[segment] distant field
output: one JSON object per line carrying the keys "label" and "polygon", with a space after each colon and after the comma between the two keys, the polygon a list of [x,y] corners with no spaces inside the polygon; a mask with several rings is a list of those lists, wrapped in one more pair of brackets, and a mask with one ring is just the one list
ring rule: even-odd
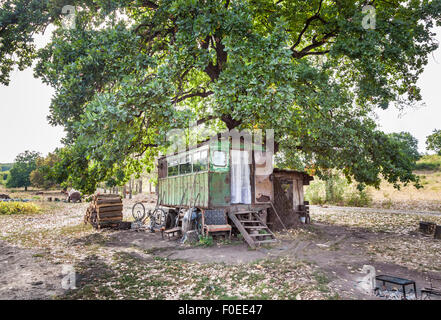
{"label": "distant field", "polygon": [[426,155],[421,158],[417,163],[417,170],[420,171],[440,171],[441,169],[441,156],[439,155]]}
{"label": "distant field", "polygon": [[418,189],[411,185],[403,187],[399,190],[395,189],[392,185],[384,181],[381,184],[379,190],[369,186],[364,194],[360,196],[354,185],[349,185],[344,178],[337,178],[334,182],[334,200],[330,201],[326,199],[325,186],[324,182],[316,178],[306,190],[305,198],[313,204],[328,204],[344,206],[362,206],[389,209],[432,211],[441,211],[441,156],[437,155],[428,155],[421,158],[417,163],[417,169],[415,172],[420,178],[420,183],[424,188]]}
{"label": "distant field", "polygon": [[412,186],[403,187],[401,190],[397,190],[389,183],[383,182],[379,190],[373,188],[369,188],[369,191],[372,196],[374,207],[390,208],[395,209],[412,209],[428,211],[441,211],[441,156],[437,155],[428,155],[422,157],[417,163],[417,171],[414,172],[420,177],[420,182],[423,187],[422,189],[417,189]]}
{"label": "distant field", "polygon": [[8,171],[12,168],[13,164],[11,163],[0,163],[0,172]]}

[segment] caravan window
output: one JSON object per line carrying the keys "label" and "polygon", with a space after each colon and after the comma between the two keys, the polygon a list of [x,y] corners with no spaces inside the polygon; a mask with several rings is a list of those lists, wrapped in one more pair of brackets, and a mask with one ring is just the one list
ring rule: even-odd
{"label": "caravan window", "polygon": [[212,154],[212,162],[214,166],[221,167],[225,167],[227,164],[227,155],[225,151],[214,151]]}
{"label": "caravan window", "polygon": [[191,159],[190,155],[186,155],[180,158],[180,174],[187,174],[192,172],[192,168]]}
{"label": "caravan window", "polygon": [[202,150],[204,151],[195,152],[193,155],[193,171],[195,172],[206,171],[208,168],[208,154],[207,150]]}
{"label": "caravan window", "polygon": [[175,159],[170,159],[167,161],[168,165],[168,176],[175,176],[179,174],[179,170],[178,163]]}

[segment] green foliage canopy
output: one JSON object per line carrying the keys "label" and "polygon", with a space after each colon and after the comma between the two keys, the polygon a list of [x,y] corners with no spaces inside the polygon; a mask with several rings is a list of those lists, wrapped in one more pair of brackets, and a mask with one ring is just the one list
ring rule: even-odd
{"label": "green foliage canopy", "polygon": [[11,168],[6,184],[7,188],[15,188],[24,187],[27,191],[27,187],[31,185],[30,179],[30,175],[32,171],[36,169],[36,162],[40,155],[38,152],[30,151],[26,151],[19,154],[16,158],[12,168]]}
{"label": "green foliage canopy", "polygon": [[58,185],[58,177],[57,172],[55,169],[56,165],[60,160],[58,156],[58,149],[54,152],[49,154],[45,157],[38,157],[36,160],[36,168],[32,171],[30,175],[30,179],[31,185],[37,187],[47,189],[54,187]]}
{"label": "green foliage canopy", "polygon": [[427,149],[430,150],[434,151],[439,155],[441,155],[441,130],[434,130],[434,132],[430,135],[427,137],[426,141]]}
{"label": "green foliage canopy", "polygon": [[[56,92],[51,104],[50,123],[65,126],[67,134],[58,172],[83,191],[93,191],[98,181],[123,182],[129,174],[152,168],[153,158],[167,146],[166,133],[171,129],[184,127],[190,122],[209,124],[219,130],[230,129],[274,128],[279,165],[300,169],[314,167],[318,174],[331,168],[343,170],[347,177],[364,184],[379,186],[381,175],[394,184],[416,182],[416,177],[412,173],[414,162],[403,149],[403,144],[378,130],[371,114],[377,108],[388,108],[392,103],[402,108],[422,100],[416,81],[427,63],[428,57],[437,47],[431,27],[441,22],[441,4],[440,0],[372,1],[376,11],[375,30],[367,30],[362,26],[364,1],[342,0],[243,0],[239,1],[227,0],[5,0],[0,7],[0,82],[7,84],[14,65],[24,68],[36,61],[35,75],[54,88]],[[44,30],[49,23],[57,26],[50,43],[37,52],[33,43],[33,33]],[[63,5],[76,6],[75,29],[62,28]]]}

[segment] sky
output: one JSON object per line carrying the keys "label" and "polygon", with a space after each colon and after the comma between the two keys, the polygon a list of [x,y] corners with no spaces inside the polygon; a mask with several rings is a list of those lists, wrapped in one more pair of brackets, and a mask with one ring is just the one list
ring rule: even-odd
{"label": "sky", "polygon": [[[12,74],[9,86],[0,85],[0,163],[12,163],[18,154],[26,150],[38,151],[44,155],[63,145],[59,142],[64,136],[64,132],[62,127],[54,127],[50,125],[47,120],[49,113],[49,106],[54,90],[33,77],[33,70],[30,68],[23,71],[16,70]],[[37,47],[43,46],[50,38],[50,27],[44,35],[36,36],[35,40]]]}
{"label": "sky", "polygon": [[[12,163],[16,155],[26,150],[38,151],[44,155],[63,145],[59,142],[64,136],[63,128],[50,126],[47,120],[51,98],[54,92],[52,88],[45,85],[38,79],[34,79],[32,69],[27,69],[23,71],[14,71],[8,87],[0,85],[0,163]],[[434,129],[441,129],[441,82],[439,78],[441,74],[441,47],[429,57],[428,64],[418,83],[422,91],[422,95],[425,106],[417,109],[409,109],[403,113],[392,107],[386,110],[377,111],[379,127],[387,133],[405,131],[409,132],[419,140],[419,152],[426,152],[425,145],[426,137],[432,133]],[[49,27],[45,34],[36,37],[37,47],[42,47],[50,38],[51,29]],[[436,38],[441,44],[441,28],[434,29],[437,34]]]}

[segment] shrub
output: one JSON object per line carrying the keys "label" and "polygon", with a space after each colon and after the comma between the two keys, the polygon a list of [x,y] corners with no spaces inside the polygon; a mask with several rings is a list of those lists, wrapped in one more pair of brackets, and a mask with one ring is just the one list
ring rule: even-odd
{"label": "shrub", "polygon": [[208,236],[201,236],[198,244],[199,246],[208,247],[213,246],[214,243],[213,238],[214,237]]}
{"label": "shrub", "polygon": [[345,204],[349,206],[360,207],[366,207],[372,204],[372,197],[365,191],[366,190],[360,191],[356,189],[349,192],[347,194],[345,200]]}
{"label": "shrub", "polygon": [[369,206],[372,202],[371,196],[366,190],[359,191],[354,184],[349,184],[345,178],[335,173],[332,177],[325,181],[316,178],[306,189],[305,194],[305,200],[308,200],[312,204],[319,204],[317,205],[326,204],[362,207]]}
{"label": "shrub", "polygon": [[436,171],[441,169],[441,156],[439,155],[424,155],[416,164],[416,170]]}
{"label": "shrub", "polygon": [[0,202],[0,215],[4,215],[23,214],[32,214],[41,212],[41,208],[36,205],[31,203],[13,202]]}

